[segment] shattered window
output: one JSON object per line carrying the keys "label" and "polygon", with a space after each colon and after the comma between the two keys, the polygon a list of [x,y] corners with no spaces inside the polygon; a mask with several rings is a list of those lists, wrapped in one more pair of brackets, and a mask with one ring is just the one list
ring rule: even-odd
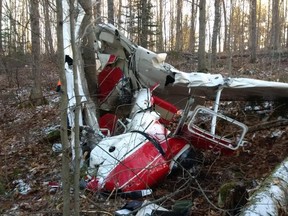
{"label": "shattered window", "polygon": [[233,119],[228,117],[212,111],[203,107],[204,108],[198,108],[193,115],[188,127],[189,131],[195,134],[208,140],[212,143],[226,147],[232,149],[238,148],[241,143],[241,141],[247,130],[245,125]]}

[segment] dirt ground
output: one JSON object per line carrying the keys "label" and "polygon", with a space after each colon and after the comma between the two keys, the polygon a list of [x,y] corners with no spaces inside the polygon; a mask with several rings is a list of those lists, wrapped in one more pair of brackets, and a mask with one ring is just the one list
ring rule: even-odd
{"label": "dirt ground", "polygon": [[[50,62],[42,67],[42,81],[43,91],[48,104],[42,106],[34,107],[29,103],[29,95],[32,84],[31,76],[31,67],[27,65],[19,70],[11,70],[9,74],[0,74],[0,162],[0,215],[61,215],[61,190],[59,186],[61,182],[61,153],[53,152],[52,145],[60,142],[59,138],[51,139],[47,138],[47,133],[60,124],[59,109],[60,96],[55,90],[58,78],[56,67]],[[288,156],[288,126],[272,124],[266,129],[257,130],[255,126],[283,119],[288,118],[287,104],[281,103],[271,105],[264,115],[257,110],[248,111],[244,109],[248,106],[256,106],[243,102],[234,102],[229,106],[223,105],[221,109],[235,118],[239,119],[249,127],[254,129],[254,132],[249,132],[245,138],[249,145],[232,156],[219,155],[209,151],[201,152],[203,159],[196,174],[192,176],[182,171],[177,171],[169,176],[153,189],[153,194],[147,199],[158,200],[158,204],[169,209],[176,201],[185,200],[191,202],[191,215],[224,215],[221,209],[238,208],[239,198],[229,197],[233,201],[220,205],[218,198],[220,188],[229,183],[240,186],[250,193],[255,190],[276,166]],[[233,71],[229,72],[225,65],[212,72],[241,77],[249,77],[261,79],[288,82],[288,62],[285,58],[280,62],[270,63],[264,59],[260,59],[257,64],[250,64],[242,59],[233,61]],[[81,200],[82,215],[113,215],[113,211],[122,207],[126,200],[114,197],[104,198],[86,191],[82,191]],[[185,71],[194,70],[193,65],[185,64],[186,60],[176,62],[170,62]],[[264,103],[260,103],[260,109],[266,109]],[[242,189],[240,196],[246,196]],[[231,210],[230,215],[237,214]]]}

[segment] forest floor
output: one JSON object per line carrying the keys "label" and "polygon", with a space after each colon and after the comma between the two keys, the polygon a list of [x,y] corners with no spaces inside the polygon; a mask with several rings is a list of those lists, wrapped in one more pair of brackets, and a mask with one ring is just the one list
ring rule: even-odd
{"label": "forest floor", "polygon": [[[31,67],[26,65],[17,69],[12,68],[9,74],[0,74],[0,159],[0,215],[61,215],[62,204],[61,199],[61,189],[56,187],[61,184],[61,154],[53,151],[51,146],[61,140],[47,139],[47,133],[52,129],[58,126],[60,122],[59,107],[60,96],[55,91],[58,78],[57,71],[52,62],[46,62],[42,68],[42,84],[45,97],[48,101],[46,105],[34,107],[29,103],[29,95],[32,84],[31,75]],[[153,189],[153,194],[148,199],[160,199],[159,205],[168,208],[178,200],[187,200],[192,202],[191,215],[223,215],[221,208],[231,208],[232,203],[219,206],[218,199],[220,187],[227,183],[244,185],[245,189],[252,190],[256,188],[282,160],[288,156],[288,126],[278,126],[272,125],[268,128],[248,133],[245,139],[250,145],[244,150],[239,150],[236,155],[228,156],[216,154],[208,151],[203,152],[204,160],[196,177],[190,177],[188,185],[183,192],[180,189],[189,177],[181,172],[174,173]],[[262,58],[255,64],[247,63],[247,59],[238,59],[233,62],[231,73],[223,66],[212,72],[241,77],[249,77],[273,81],[281,81],[288,82],[288,61],[285,59],[272,63],[267,59]],[[245,112],[244,107],[249,105],[244,102],[234,102],[233,108],[222,107],[226,113],[233,112],[249,127],[275,121],[280,118],[288,118],[287,104],[274,104],[264,116],[258,112]],[[87,191],[83,191],[81,195],[81,215],[113,215],[114,210],[122,207],[126,200],[113,197],[103,199]],[[193,70],[193,65],[186,64],[186,60],[181,58],[170,60],[168,55],[168,62],[185,71]],[[264,102],[259,106],[265,110]],[[230,210],[230,215],[237,214]],[[226,60],[222,60],[224,66]]]}

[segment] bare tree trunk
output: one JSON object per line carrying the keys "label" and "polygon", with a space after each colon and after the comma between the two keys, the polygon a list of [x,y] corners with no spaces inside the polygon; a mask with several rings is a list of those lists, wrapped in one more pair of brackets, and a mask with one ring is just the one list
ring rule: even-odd
{"label": "bare tree trunk", "polygon": [[157,18],[158,22],[158,28],[159,28],[157,40],[156,45],[157,43],[157,51],[162,51],[164,50],[163,45],[164,41],[163,43],[163,19],[164,21],[163,16],[163,0],[159,0],[159,14]]}
{"label": "bare tree trunk", "polygon": [[216,65],[217,46],[217,37],[219,36],[220,18],[220,0],[215,0],[214,7],[215,5],[215,16],[213,29],[212,42],[212,59],[211,65],[213,69]]}
{"label": "bare tree trunk", "polygon": [[[229,20],[230,18],[229,29],[227,31],[227,45],[226,43],[227,47],[226,46],[227,50],[226,50],[228,53],[227,63],[229,72],[232,73],[232,47],[231,49],[232,44],[231,40],[232,36],[231,37],[232,33],[231,27],[234,25],[232,24],[234,24],[232,19],[234,11],[233,13],[233,0],[230,0],[230,4],[231,6]],[[228,28],[228,25],[227,26]]]}
{"label": "bare tree trunk", "polygon": [[51,18],[49,12],[50,5],[49,4],[49,0],[44,0],[43,5],[44,16],[45,28],[45,39],[44,43],[45,43],[46,52],[47,52],[51,55],[55,54],[54,53],[53,42],[51,31],[51,25],[50,20]]}
{"label": "bare tree trunk", "polygon": [[174,13],[174,0],[173,0],[171,1],[170,2],[170,50],[173,50],[174,48],[174,28],[175,24]]}
{"label": "bare tree trunk", "polygon": [[117,15],[118,29],[122,24],[121,16],[122,12],[121,14],[122,8],[122,0],[118,0],[118,8]]}
{"label": "bare tree trunk", "polygon": [[3,4],[2,0],[0,0],[0,74],[4,73],[5,72],[4,57],[3,59],[4,55],[3,44],[3,40],[2,33],[3,35],[2,28],[2,14]]}
{"label": "bare tree trunk", "polygon": [[61,103],[60,107],[61,113],[61,127],[60,134],[61,132],[62,154],[62,175],[61,175],[63,187],[63,216],[70,216],[70,183],[69,174],[70,166],[69,168],[70,158],[70,147],[68,142],[67,117],[68,98],[67,93],[67,85],[65,72],[64,61],[64,53],[63,30],[63,9],[62,0],[56,0],[57,10],[57,41],[58,53],[57,51],[58,57],[58,67],[61,83],[61,88],[63,92],[61,95]]}
{"label": "bare tree trunk", "polygon": [[[80,146],[79,125],[79,119],[81,107],[81,101],[79,93],[79,87],[78,82],[79,84],[78,72],[77,74],[78,68],[78,60],[79,62],[78,54],[78,50],[75,38],[76,37],[75,32],[75,19],[76,15],[75,0],[71,0],[69,1],[70,11],[70,26],[71,44],[73,55],[73,71],[74,83],[74,87],[76,102],[74,121],[74,136],[75,134],[74,141],[75,141],[74,148],[75,155],[74,164],[74,214],[75,216],[79,216],[80,214],[80,203],[79,190],[80,168],[80,163],[81,159],[80,154]],[[76,6],[78,2],[77,0],[76,0]]]}
{"label": "bare tree trunk", "polygon": [[249,18],[250,26],[250,41],[249,39],[250,45],[250,61],[251,63],[255,63],[256,61],[256,57],[257,41],[256,24],[257,5],[257,1],[255,0],[250,0],[250,20]]}
{"label": "bare tree trunk", "polygon": [[20,44],[18,44],[20,51],[21,49],[23,53],[26,53],[25,46],[25,39],[26,35],[25,35],[27,28],[26,24],[27,22],[26,16],[27,12],[26,1],[23,1],[21,5],[21,8],[19,14],[22,14],[19,17],[19,23],[21,23],[21,26],[18,27],[21,33],[20,34],[20,38],[18,39],[18,43]]}
{"label": "bare tree trunk", "polygon": [[285,18],[286,20],[285,16],[285,12],[284,1],[281,1],[279,7],[280,12],[279,13],[279,23],[280,27],[279,34],[279,46],[282,48],[285,43]]}
{"label": "bare tree trunk", "polygon": [[[271,20],[270,22],[271,18],[271,12],[267,14],[267,24],[266,31],[265,44],[265,48],[269,48],[268,49],[270,48],[271,38]],[[267,11],[271,11],[271,0],[268,0],[268,4],[267,2],[268,7]]]}
{"label": "bare tree trunk", "polygon": [[[237,45],[240,52],[241,56],[243,56],[245,49],[245,45],[244,47],[246,34],[245,31],[245,29],[247,26],[245,22],[244,23],[245,17],[244,13],[240,13],[242,14],[239,14],[239,21],[241,24],[241,39],[240,37],[238,41],[237,39]],[[243,1],[242,4],[242,11],[245,11],[245,7],[247,6],[245,1]],[[249,26],[248,27],[249,29]],[[249,40],[249,37],[248,38]],[[249,44],[248,45],[249,47]]]}
{"label": "bare tree trunk", "polygon": [[[164,42],[162,43],[164,43],[163,46],[164,50],[167,51],[167,32],[168,34],[167,30],[166,19],[163,19],[163,30],[164,30],[163,34],[164,38]],[[164,4],[164,10],[165,12],[167,8],[167,4]]]}
{"label": "bare tree trunk", "polygon": [[198,58],[198,71],[204,72],[207,71],[206,64],[205,44],[206,38],[206,34],[205,36],[206,30],[206,0],[201,0],[199,6],[199,39]]}
{"label": "bare tree trunk", "polygon": [[113,26],[114,24],[114,0],[107,0],[107,2],[108,8],[107,6],[108,12],[108,22],[112,24]]}
{"label": "bare tree trunk", "polygon": [[228,35],[228,29],[227,14],[225,2],[226,1],[222,0],[223,7],[224,23],[224,39],[223,46],[223,50],[225,53],[228,49],[228,41],[227,43],[228,39],[227,41]]}
{"label": "bare tree trunk", "polygon": [[191,24],[189,36],[189,50],[193,55],[195,52],[195,41],[196,43],[195,34],[195,21],[197,12],[197,8],[199,8],[195,5],[198,4],[197,0],[195,4],[195,0],[192,0],[191,5],[191,20],[190,22]]}
{"label": "bare tree trunk", "polygon": [[34,82],[33,86],[31,90],[30,97],[31,102],[35,105],[39,105],[44,104],[45,100],[42,93],[41,85],[41,81],[40,60],[40,38],[39,17],[40,19],[39,12],[39,4],[38,0],[30,0],[30,17],[31,21],[32,41],[32,59],[33,57],[32,66],[33,82]]}
{"label": "bare tree trunk", "polygon": [[2,28],[2,14],[3,4],[2,0],[0,0],[0,74],[4,73],[6,71],[5,66],[4,57],[3,59],[4,55],[3,44],[3,40],[2,33],[3,35]]}
{"label": "bare tree trunk", "polygon": [[[287,42],[288,38],[287,31],[288,28],[287,25],[283,25],[283,33],[282,31],[283,37],[283,44],[286,48],[287,46]],[[287,18],[288,12],[288,8],[287,1],[285,1],[285,8],[283,9],[284,11],[283,19],[285,20],[286,16]]]}
{"label": "bare tree trunk", "polygon": [[141,21],[141,25],[137,27],[139,28],[141,26],[141,30],[143,31],[138,31],[142,33],[140,37],[140,45],[144,47],[144,48],[148,48],[148,24],[149,14],[148,16],[149,11],[148,4],[147,0],[142,0],[141,3]]}
{"label": "bare tree trunk", "polygon": [[[258,6],[256,2],[257,9],[256,7],[257,15],[258,19],[256,19],[257,24],[257,28],[255,28],[259,30],[257,31],[259,31],[261,23],[262,12],[260,11],[262,11],[261,7],[262,9],[262,4],[260,0]],[[257,38],[257,47],[264,45],[265,45],[261,40],[261,34],[260,34],[256,32]],[[264,35],[264,39],[265,41],[265,37]],[[259,7],[259,11],[258,9]],[[265,35],[265,32],[264,33]]]}
{"label": "bare tree trunk", "polygon": [[178,51],[182,50],[183,39],[182,28],[182,14],[183,0],[177,0],[177,5],[176,22],[176,35],[175,50]]}
{"label": "bare tree trunk", "polygon": [[[3,35],[2,30],[2,7],[3,9],[2,5],[3,7],[2,0],[0,0],[0,56],[2,56],[3,47],[2,38],[2,33]],[[1,69],[0,71],[1,73]]]}
{"label": "bare tree trunk", "polygon": [[94,86],[97,86],[98,80],[97,82],[96,68],[95,53],[93,47],[95,39],[95,36],[93,32],[93,26],[91,25],[92,21],[93,12],[92,11],[92,1],[90,0],[79,0],[79,3],[84,10],[85,14],[81,24],[81,34],[84,34],[82,44],[83,53],[82,53],[84,64],[84,68],[85,76],[87,81],[88,89],[90,96],[95,104],[97,105],[98,104],[97,93],[97,88]]}
{"label": "bare tree trunk", "polygon": [[[16,1],[14,1],[10,0],[9,3],[10,6],[9,11],[9,30],[9,43],[8,41],[9,47],[9,51],[8,49],[9,55],[11,55],[16,52],[16,34],[17,36],[16,27],[16,18],[13,12],[15,13],[16,7]],[[31,18],[32,12],[30,15],[30,20]],[[32,23],[32,20],[31,21]]]}
{"label": "bare tree trunk", "polygon": [[21,41],[23,45],[23,52],[26,53],[30,51],[29,48],[29,43],[28,43],[30,39],[29,40],[30,36],[31,33],[29,27],[28,27],[30,22],[29,13],[29,0],[24,0],[23,7],[23,20],[25,24],[22,26],[22,30],[23,34],[21,40]]}
{"label": "bare tree trunk", "polygon": [[101,15],[101,0],[97,0],[97,1],[93,8],[94,17],[96,21],[96,24],[98,24],[102,22]]}
{"label": "bare tree trunk", "polygon": [[271,38],[270,45],[271,49],[276,50],[278,50],[280,41],[280,28],[279,11],[279,0],[273,0],[272,16],[271,33]]}

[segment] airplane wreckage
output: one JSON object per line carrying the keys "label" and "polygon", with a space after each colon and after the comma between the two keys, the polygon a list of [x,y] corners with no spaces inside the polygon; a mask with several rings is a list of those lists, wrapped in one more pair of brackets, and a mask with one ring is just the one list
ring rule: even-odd
{"label": "airplane wreckage", "polygon": [[[266,100],[287,99],[288,95],[288,84],[247,78],[237,78],[225,77],[220,74],[214,74],[195,72],[185,72],[178,70],[169,64],[165,63],[166,54],[157,54],[133,43],[124,36],[117,28],[109,24],[99,24],[95,29],[96,40],[94,46],[98,72],[98,83],[94,83],[98,91],[97,98],[101,112],[99,120],[97,120],[95,106],[91,106],[91,97],[85,88],[86,79],[80,75],[79,89],[81,96],[82,113],[80,123],[82,127],[82,150],[87,159],[89,179],[86,188],[92,191],[108,192],[117,191],[124,193],[149,189],[158,183],[177,167],[187,165],[193,168],[193,153],[195,149],[205,149],[232,155],[236,150],[246,147],[244,137],[248,130],[246,125],[221,113],[218,108],[221,101],[249,100],[254,99]],[[70,61],[65,64],[69,102],[68,115],[70,126],[74,127],[75,94],[73,84],[73,72]],[[204,100],[215,101],[212,108],[197,104],[199,99]],[[185,101],[185,103],[178,104],[174,101]]]}

